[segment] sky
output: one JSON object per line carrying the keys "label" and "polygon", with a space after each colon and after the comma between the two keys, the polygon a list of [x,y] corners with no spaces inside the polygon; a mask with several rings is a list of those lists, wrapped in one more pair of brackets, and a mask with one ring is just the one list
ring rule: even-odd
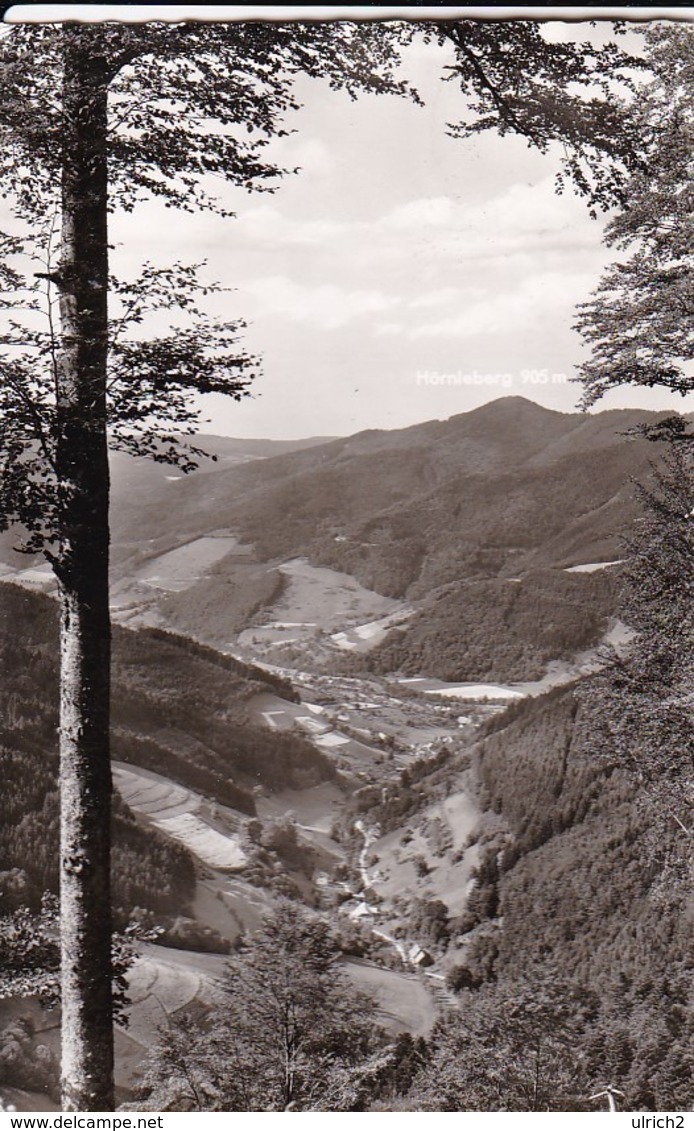
{"label": "sky", "polygon": [[[249,321],[244,344],[262,357],[262,374],[243,403],[206,397],[204,431],[243,437],[295,438],[313,435],[345,435],[368,428],[396,428],[461,413],[500,396],[522,395],[556,410],[574,411],[582,389],[570,380],[584,351],[573,325],[576,304],[588,299],[612,253],[602,243],[603,220],[591,220],[585,203],[571,192],[555,194],[558,154],[538,155],[522,139],[489,134],[462,141],[446,136],[446,123],[462,118],[460,88],[440,80],[449,58],[438,48],[419,45],[408,52],[404,70],[425,99],[424,108],[394,97],[363,96],[355,102],[318,81],[303,79],[297,89],[302,106],[289,123],[295,132],[272,145],[270,153],[281,165],[302,167],[298,175],[286,177],[273,195],[222,188],[224,203],[235,210],[235,218],[179,214],[149,202],[114,222],[117,270],[133,271],[144,256],[162,262],[207,260],[206,274],[232,290],[211,301],[213,312]],[[694,408],[694,404],[629,389],[609,394],[601,407]],[[568,25],[554,23],[547,33],[561,38]],[[580,32],[605,37],[607,24],[592,34],[585,24]]]}

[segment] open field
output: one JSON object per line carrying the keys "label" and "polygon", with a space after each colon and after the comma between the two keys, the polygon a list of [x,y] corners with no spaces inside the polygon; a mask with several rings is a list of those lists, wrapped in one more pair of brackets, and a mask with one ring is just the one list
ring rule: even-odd
{"label": "open field", "polygon": [[201,537],[149,560],[138,570],[135,579],[155,588],[170,591],[178,591],[191,587],[196,581],[200,580],[213,565],[231,552],[249,554],[250,547],[243,547],[235,536],[226,533]]}
{"label": "open field", "polygon": [[[357,772],[364,771],[371,767],[379,752],[364,741],[345,734],[333,726],[331,716],[335,712],[327,711],[319,705],[303,701],[297,704],[290,703],[270,693],[261,693],[251,698],[247,705],[253,716],[272,730],[283,731],[298,728],[322,751],[336,754]],[[364,736],[365,740],[369,738],[369,733],[365,731]]]}
{"label": "open field", "polygon": [[310,622],[325,630],[336,629],[346,623],[367,618],[378,618],[402,609],[399,602],[365,588],[350,575],[327,568],[311,566],[305,559],[299,558],[283,563],[280,569],[288,579],[289,585],[279,602],[272,609],[273,618],[280,621],[299,623]]}
{"label": "open field", "polygon": [[[115,621],[133,626],[159,625],[178,628],[193,635],[205,637],[219,620],[219,609],[210,621],[205,601],[200,598],[200,586],[212,586],[220,562],[229,558],[223,568],[226,575],[238,581],[246,588],[253,583],[252,573],[259,568],[255,565],[252,547],[244,544],[228,529],[220,529],[171,548],[155,539],[134,543],[128,558],[128,543],[117,543],[114,547],[114,562],[111,587],[111,612]],[[178,624],[182,609],[185,614],[182,625]]]}
{"label": "open field", "polygon": [[128,1009],[128,1026],[124,1029],[121,1025],[116,1028],[116,1080],[118,1086],[130,1088],[137,1080],[148,1052],[156,1042],[158,1027],[166,1027],[169,1018],[179,1010],[198,1002],[211,1003],[220,999],[219,983],[223,976],[225,960],[224,956],[203,954],[191,951],[184,951],[145,944],[128,975],[128,992],[132,1003]]}
{"label": "open field", "polygon": [[565,568],[564,572],[573,573],[591,573],[618,565],[622,563],[624,559],[615,559],[617,560],[608,561],[585,563]]}
{"label": "open field", "polygon": [[415,686],[418,691],[428,695],[437,695],[449,698],[458,698],[472,701],[481,699],[504,700],[509,700],[522,697],[522,693],[508,686],[503,685],[482,683],[483,684],[451,684],[436,680],[416,677],[403,680],[406,684]]}
{"label": "open field", "polygon": [[141,951],[128,975],[128,990],[132,1004],[129,1008],[129,1031],[136,1037],[141,1019],[149,1015],[147,1011],[155,1005],[160,1015],[167,1016],[196,999],[214,1001],[217,995],[216,986],[224,971],[226,960],[225,956],[158,946],[151,944],[143,944]]}
{"label": "open field", "polygon": [[8,564],[2,563],[0,567],[0,578],[14,583],[31,590],[50,593],[57,590],[57,582],[51,567],[46,563],[20,569]]}
{"label": "open field", "polygon": [[[129,990],[133,1003],[128,1012],[130,1020],[127,1030],[118,1029],[117,1038],[119,1070],[118,1084],[131,1087],[137,1077],[139,1066],[156,1039],[157,1029],[179,1010],[196,1002],[213,1003],[222,1000],[222,988],[226,959],[220,956],[146,946],[129,976]],[[381,1022],[392,1032],[408,1031],[425,1034],[430,1030],[436,1016],[436,1006],[431,992],[418,976],[385,969],[360,960],[348,960],[343,965],[344,971],[357,987],[373,995],[376,1001]]]}
{"label": "open field", "polygon": [[246,862],[246,856],[237,838],[219,832],[200,819],[193,813],[186,813],[176,817],[160,818],[156,821],[157,826],[174,839],[182,843],[203,862],[218,868],[233,869],[242,868]]}
{"label": "open field", "polygon": [[400,602],[365,588],[350,575],[325,567],[312,566],[303,557],[283,562],[278,568],[288,581],[281,598],[263,611],[263,623],[257,624],[239,633],[238,646],[272,652],[273,646],[304,645],[321,637],[321,647],[333,652],[343,649],[364,651],[381,641],[389,628],[411,615],[412,611]]}
{"label": "open field", "polygon": [[133,811],[143,816],[163,832],[182,843],[202,862],[215,868],[236,869],[243,867],[246,862],[246,856],[241,846],[240,837],[231,829],[240,822],[238,815],[220,805],[214,806],[214,813],[219,819],[219,826],[215,828],[215,816],[210,813],[209,804],[199,795],[159,775],[118,762],[113,762],[114,784]]}
{"label": "open field", "polygon": [[425,1035],[431,1030],[437,1015],[437,1009],[431,993],[418,975],[385,969],[363,960],[352,959],[344,963],[345,972],[359,989],[371,994],[376,1000],[381,1022],[394,1033],[408,1031],[418,1035]]}
{"label": "open field", "polygon": [[304,790],[289,790],[256,799],[258,815],[263,822],[289,817],[296,822],[301,840],[310,845],[319,853],[326,867],[345,859],[345,852],[342,846],[331,837],[332,826],[341,816],[345,803],[345,796],[334,783],[323,783],[318,786]]}
{"label": "open field", "polygon": [[354,626],[331,635],[330,639],[342,650],[360,652],[366,652],[383,642],[391,628],[401,625],[415,614],[415,609],[401,608],[396,611],[376,620]]}
{"label": "open field", "polygon": [[421,812],[405,831],[400,828],[372,841],[366,854],[369,884],[385,901],[381,908],[385,921],[388,916],[388,902],[405,893],[422,898],[443,900],[452,915],[459,915],[464,909],[470,885],[471,872],[478,860],[477,845],[465,846],[478,825],[481,814],[466,789],[460,788],[442,801],[434,803]]}
{"label": "open field", "polygon": [[305,790],[287,790],[267,796],[259,797],[256,802],[259,818],[263,820],[281,817],[290,814],[303,829],[328,834],[335,818],[340,814],[345,802],[344,794],[335,784],[328,782]]}
{"label": "open field", "polygon": [[323,709],[319,705],[303,702],[296,704],[283,699],[271,693],[263,693],[252,697],[248,702],[248,708],[254,718],[274,730],[285,731],[297,725],[311,736],[330,732],[331,725]]}
{"label": "open field", "polygon": [[207,871],[198,878],[193,906],[194,918],[203,926],[218,931],[222,937],[234,943],[243,932],[251,934],[260,927],[263,917],[272,909],[272,899],[269,893],[243,880],[218,871]]}

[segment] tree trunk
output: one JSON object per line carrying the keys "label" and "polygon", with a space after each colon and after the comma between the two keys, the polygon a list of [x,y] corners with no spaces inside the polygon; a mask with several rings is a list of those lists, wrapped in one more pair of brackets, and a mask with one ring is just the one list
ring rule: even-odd
{"label": "tree trunk", "polygon": [[110,681],[110,627],[108,589],[109,537],[109,481],[106,424],[107,305],[108,263],[107,234],[107,67],[99,48],[100,28],[68,25],[64,29],[62,233],[61,261],[57,277],[60,298],[61,346],[57,377],[57,467],[59,483],[59,549],[55,568],[60,584],[61,618],[60,773],[61,807],[62,1088],[65,1111],[110,1111],[114,1108],[110,870],[111,778],[109,750]]}

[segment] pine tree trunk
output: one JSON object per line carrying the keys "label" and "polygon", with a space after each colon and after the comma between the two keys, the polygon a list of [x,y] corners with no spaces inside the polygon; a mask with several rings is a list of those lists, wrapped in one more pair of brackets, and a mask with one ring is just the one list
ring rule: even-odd
{"label": "pine tree trunk", "polygon": [[110,1111],[114,1108],[111,949],[110,851],[111,781],[109,749],[110,682],[110,627],[108,589],[109,539],[109,483],[106,423],[107,301],[108,269],[107,230],[107,67],[99,49],[99,28],[69,25],[64,28],[62,250],[57,282],[60,296],[61,346],[57,379],[57,461],[60,507],[60,545],[57,564],[61,602],[61,702],[60,706],[62,1037],[63,1110],[70,1111]]}

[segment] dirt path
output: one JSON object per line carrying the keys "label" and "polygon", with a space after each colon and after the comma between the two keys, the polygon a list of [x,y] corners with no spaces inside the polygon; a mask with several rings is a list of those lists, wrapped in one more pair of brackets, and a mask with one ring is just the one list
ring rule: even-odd
{"label": "dirt path", "polygon": [[[357,820],[353,827],[362,835],[364,842],[358,857],[358,867],[364,891],[368,890],[373,884],[368,872],[367,859],[369,848],[378,839],[380,832],[374,829],[367,830],[361,820]],[[388,933],[379,928],[374,927],[373,932],[376,936],[384,940],[396,950],[406,969],[414,968],[409,956],[407,943],[397,939]],[[378,914],[377,908],[373,908],[373,915]]]}

